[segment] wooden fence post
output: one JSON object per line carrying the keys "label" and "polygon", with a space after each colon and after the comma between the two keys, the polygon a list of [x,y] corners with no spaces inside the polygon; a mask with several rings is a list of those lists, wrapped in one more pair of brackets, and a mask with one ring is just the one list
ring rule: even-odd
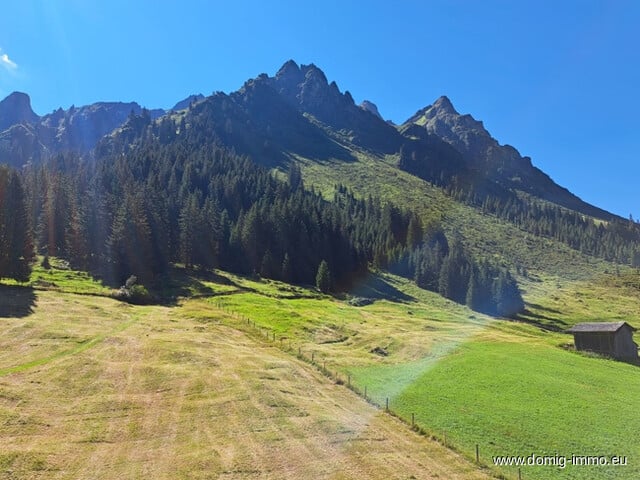
{"label": "wooden fence post", "polygon": [[476,444],[476,463],[479,463],[479,446],[480,445]]}

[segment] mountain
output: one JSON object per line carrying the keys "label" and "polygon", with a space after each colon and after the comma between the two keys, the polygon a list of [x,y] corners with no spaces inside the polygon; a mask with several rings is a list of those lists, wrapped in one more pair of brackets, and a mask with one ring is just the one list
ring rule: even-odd
{"label": "mountain", "polygon": [[[51,113],[41,117],[34,113],[31,108],[29,96],[23,93],[15,92],[0,102],[0,161],[15,166],[19,166],[32,161],[38,162],[56,153],[73,151],[83,155],[89,152],[95,147],[98,140],[124,123],[131,114],[140,115],[144,109],[136,102],[100,102],[80,107],[71,106],[68,110],[58,109]],[[157,118],[166,112],[157,109],[148,112],[151,118]]]}
{"label": "mountain", "polygon": [[376,106],[373,102],[366,100],[365,100],[360,104],[360,108],[371,113],[381,119],[382,119],[382,117],[378,110],[377,105]]}
{"label": "mountain", "polygon": [[204,95],[200,94],[192,94],[186,98],[176,103],[171,109],[173,111],[177,111],[187,109],[192,104],[200,101],[204,99]]}
{"label": "mountain", "polygon": [[536,197],[584,214],[604,219],[611,219],[613,215],[603,210],[588,204],[564,188],[556,184],[549,176],[533,165],[529,157],[524,157],[512,146],[499,144],[484,127],[483,123],[468,114],[463,115],[457,112],[449,98],[442,96],[432,104],[420,110],[400,127],[403,132],[416,134],[416,126],[425,130],[428,134],[436,136],[449,144],[462,154],[467,166],[477,177],[491,180],[508,189],[523,191]]}
{"label": "mountain", "polygon": [[4,131],[14,125],[18,124],[33,123],[37,122],[39,118],[32,109],[30,99],[27,94],[19,92],[14,92],[0,102],[0,131]]}
{"label": "mountain", "polygon": [[373,103],[368,100],[356,105],[349,91],[341,91],[335,81],[329,82],[323,71],[314,64],[300,65],[290,59],[272,76],[263,74],[246,82],[238,91],[227,94],[218,92],[208,97],[196,93],[176,103],[167,115],[162,109],[147,112],[147,120],[140,119],[144,111],[138,103],[102,102],[66,110],[59,109],[40,118],[31,110],[29,97],[22,93],[13,93],[0,103],[0,161],[18,166],[31,161],[40,161],[57,152],[73,151],[88,155],[97,144],[99,154],[127,151],[129,145],[144,137],[144,128],[150,128],[166,142],[172,141],[180,134],[198,136],[201,142],[213,142],[227,147],[270,167],[285,166],[299,157],[319,161],[335,160],[353,162],[361,152],[373,158],[397,159],[397,167],[443,188],[455,184],[474,195],[496,197],[506,201],[518,192],[582,214],[609,221],[616,216],[586,203],[555,182],[513,147],[500,144],[473,116],[459,114],[446,95],[419,111],[400,126],[384,121]]}

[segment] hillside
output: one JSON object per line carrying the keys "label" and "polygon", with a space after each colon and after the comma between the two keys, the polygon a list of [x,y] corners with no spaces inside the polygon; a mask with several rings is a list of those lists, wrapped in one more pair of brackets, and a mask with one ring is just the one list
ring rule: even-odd
{"label": "hillside", "polygon": [[[324,377],[314,368],[244,330],[232,315],[214,307],[197,315],[190,307],[132,307],[108,298],[44,290],[34,291],[29,314],[7,314],[5,303],[0,309],[1,352],[0,357],[0,478],[231,478],[390,478],[490,478],[460,456],[431,441],[410,432],[405,425],[373,408],[354,394]],[[27,289],[8,290],[0,286],[2,298],[22,302]],[[91,287],[86,281],[69,288]]]}
{"label": "hillside", "polygon": [[[150,475],[160,478],[187,478],[223,475],[232,478],[361,478],[363,471],[370,478],[485,478],[491,472],[517,478],[515,468],[492,466],[491,456],[544,452],[625,455],[630,467],[522,468],[523,479],[600,478],[594,469],[610,478],[635,478],[640,451],[626,440],[637,428],[635,379],[637,367],[578,354],[558,347],[569,340],[566,335],[480,315],[391,275],[372,276],[358,285],[353,293],[374,300],[361,308],[309,289],[219,272],[197,275],[179,269],[173,273],[183,297],[173,304],[162,306],[130,306],[107,297],[111,292],[84,274],[55,261],[52,270],[35,269],[30,288],[0,286],[2,336],[0,362],[0,475],[7,478],[105,478]],[[614,289],[637,288],[637,278],[608,276],[595,282],[565,284],[557,305],[548,294],[537,297],[537,311],[547,313],[551,322],[579,322],[585,314],[615,303],[618,318],[630,319],[640,313],[631,296],[615,297]],[[473,465],[475,443],[480,445],[482,471]],[[427,438],[410,431],[412,420]],[[582,435],[584,422],[589,422],[590,436]],[[553,319],[561,303],[566,313]],[[384,413],[387,400],[390,410],[397,419]]]}
{"label": "hillside", "polygon": [[[623,320],[639,328],[640,225],[588,204],[555,182],[513,147],[499,144],[475,117],[459,114],[448,97],[441,97],[399,126],[383,120],[372,101],[358,105],[316,66],[287,61],[273,77],[263,73],[229,94],[191,95],[168,111],[148,112],[134,103],[101,103],[40,117],[31,110],[28,95],[14,94],[0,104],[0,160],[20,169],[0,165],[0,475],[9,478],[364,478],[422,478],[629,479],[639,477],[638,421],[638,366],[576,351],[566,329],[581,321]],[[493,456],[540,455],[624,456],[629,464],[623,467],[494,466]]]}
{"label": "hillside", "polygon": [[[341,184],[360,193],[363,198],[371,194],[389,201],[405,194],[407,198],[396,202],[408,208],[422,210],[425,202],[439,199],[425,208],[436,214],[424,217],[425,224],[442,218],[470,244],[486,242],[490,245],[479,247],[481,252],[502,257],[509,263],[535,268],[543,252],[548,252],[547,240],[553,241],[552,252],[559,250],[570,257],[588,256],[630,265],[640,245],[640,230],[624,219],[584,202],[554,182],[512,147],[500,145],[471,115],[460,115],[445,96],[421,110],[400,127],[395,127],[365,108],[355,105],[349,91],[342,93],[335,82],[330,82],[316,65],[301,65],[289,60],[273,77],[262,74],[231,94],[216,93],[188,109],[147,127],[159,132],[174,128],[184,134],[197,136],[196,142],[222,145],[261,164],[287,174],[292,165],[300,165],[310,184],[321,189],[330,201],[333,196],[332,187]],[[103,140],[97,148],[105,155],[129,151],[143,134],[144,126],[125,126]],[[175,134],[163,141],[180,143],[185,139]],[[389,191],[394,183],[404,190],[397,195]],[[588,258],[577,270],[590,271]],[[515,225],[519,242],[510,242]],[[530,243],[535,246],[523,251],[523,245]],[[545,244],[540,250],[534,245]]]}

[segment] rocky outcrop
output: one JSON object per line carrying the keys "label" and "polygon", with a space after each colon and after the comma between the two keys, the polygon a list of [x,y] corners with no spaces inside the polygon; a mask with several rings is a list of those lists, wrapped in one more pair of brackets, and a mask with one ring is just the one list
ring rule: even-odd
{"label": "rocky outcrop", "polygon": [[201,101],[205,98],[203,94],[192,94],[186,98],[176,103],[171,109],[173,111],[178,111],[186,109],[190,107],[191,105]]}
{"label": "rocky outcrop", "polygon": [[32,124],[37,122],[40,118],[32,111],[30,98],[27,94],[19,92],[14,92],[0,102],[0,132],[5,130],[14,125],[23,124]]}
{"label": "rocky outcrop", "polygon": [[372,102],[367,100],[365,100],[360,104],[360,108],[371,113],[377,117],[382,120],[383,119],[381,115],[378,110],[377,106]]}

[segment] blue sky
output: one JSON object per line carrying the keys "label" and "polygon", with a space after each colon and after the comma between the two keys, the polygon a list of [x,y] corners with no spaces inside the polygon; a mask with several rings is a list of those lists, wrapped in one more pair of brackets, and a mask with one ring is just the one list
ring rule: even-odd
{"label": "blue sky", "polygon": [[237,90],[245,80],[263,73],[274,74],[287,59],[316,64],[343,90],[349,90],[357,102],[367,99],[377,104],[383,116],[399,123],[441,95],[448,95],[460,113],[469,113],[481,120],[498,141],[512,145],[558,182],[587,201],[624,216],[640,217],[640,200],[635,187],[640,177],[640,137],[636,120],[640,112],[640,2],[634,1],[412,1],[313,2],[287,1],[261,2],[171,1],[24,0],[4,3],[0,20],[0,97],[17,90],[30,94],[34,110],[42,115],[60,106],[81,105],[104,100],[136,101],[147,107],[168,107],[190,94]]}

